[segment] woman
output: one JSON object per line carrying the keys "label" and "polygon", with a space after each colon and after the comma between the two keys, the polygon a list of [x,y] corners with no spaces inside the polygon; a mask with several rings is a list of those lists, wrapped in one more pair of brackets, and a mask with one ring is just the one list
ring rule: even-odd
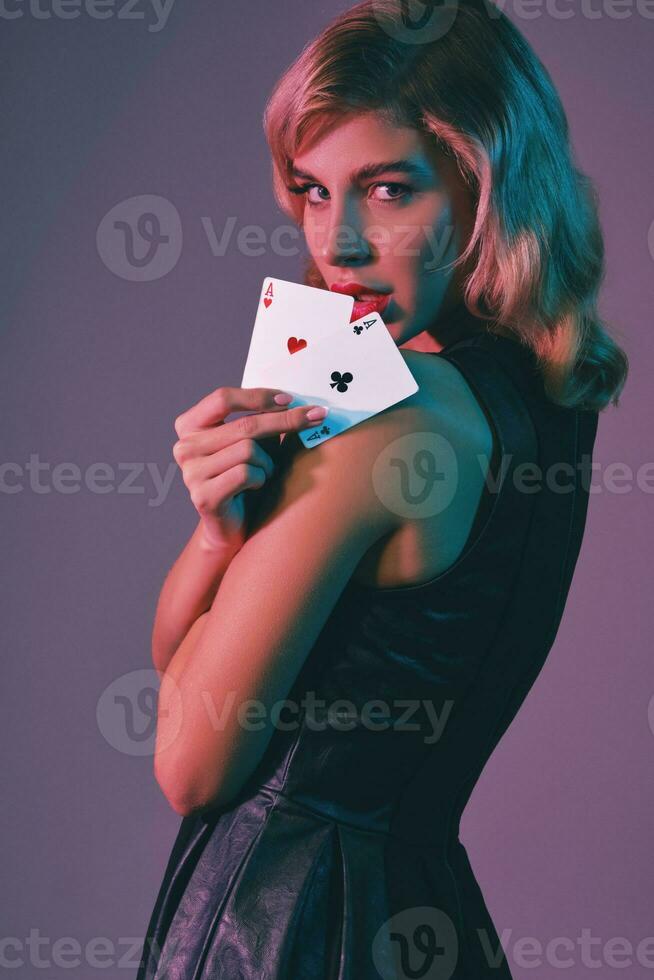
{"label": "woman", "polygon": [[540,671],[557,632],[584,532],[591,460],[599,411],[617,401],[627,374],[627,357],[605,331],[595,309],[604,255],[592,190],[572,162],[564,113],[547,73],[510,21],[483,2],[433,9],[437,27],[428,41],[398,0],[364,0],[331,23],[284,74],[264,115],[277,200],[303,228],[310,254],[306,283],[357,295],[353,318],[377,307],[420,387],[416,395],[307,452],[295,433],[315,423],[302,408],[287,410],[268,389],[217,388],[176,420],[175,456],[201,521],[163,586],[153,633],[153,661],[161,673],[155,773],[166,798],[183,818],[151,919],[138,978],[335,978],[353,980],[393,977],[509,978],[511,973],[458,834],[460,816],[480,773]]}

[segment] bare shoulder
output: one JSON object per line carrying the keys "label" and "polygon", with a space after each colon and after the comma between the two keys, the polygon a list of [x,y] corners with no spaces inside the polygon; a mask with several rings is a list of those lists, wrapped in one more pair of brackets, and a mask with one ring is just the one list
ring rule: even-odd
{"label": "bare shoulder", "polygon": [[457,446],[463,449],[467,447],[475,452],[491,452],[493,444],[492,428],[477,398],[462,373],[449,361],[443,357],[408,349],[400,351],[420,387],[415,397],[421,408],[437,425],[442,434],[455,439]]}
{"label": "bare shoulder", "polygon": [[478,453],[491,454],[492,435],[483,412],[459,371],[442,358],[410,350],[400,350],[418,385],[415,393],[376,415],[312,449],[306,449],[295,433],[284,439],[282,446],[282,466],[291,481],[283,480],[287,486],[304,487],[317,482],[340,494],[343,506],[353,507],[377,526],[381,535],[404,526],[406,519],[406,504],[402,480],[397,478],[402,465],[411,466],[425,439],[437,433],[453,447],[453,465],[459,469],[464,458],[475,459]]}
{"label": "bare shoulder", "polygon": [[402,438],[421,432],[433,422],[433,413],[428,400],[420,389],[411,396],[341,433],[336,437],[307,450],[295,431],[284,438],[281,451],[282,485],[299,488],[320,484],[328,492],[339,493],[342,507],[359,513],[361,519],[375,525],[381,535],[393,530],[401,524],[400,513],[383,497],[389,457],[397,453]]}
{"label": "bare shoulder", "polygon": [[445,358],[411,350],[400,350],[419,387],[414,395],[387,413],[387,424],[393,434],[378,474],[381,495],[391,509],[401,516],[401,522],[393,531],[370,548],[355,571],[354,578],[363,586],[375,588],[394,588],[418,585],[439,576],[457,560],[470,533],[481,499],[486,468],[493,454],[493,431],[484,411],[461,372]]}
{"label": "bare shoulder", "polygon": [[[483,490],[484,470],[479,458],[491,459],[494,438],[487,418],[461,372],[444,358],[410,350],[400,351],[419,387],[414,394],[313,449],[306,449],[295,432],[288,435],[282,442],[279,477],[257,491],[264,515],[270,508],[292,506],[297,495],[313,494],[315,513],[328,514],[335,525],[344,520],[352,531],[358,525],[371,544],[353,575],[360,583],[377,587],[392,587],[425,581],[449,566],[458,556],[468,533]],[[416,505],[415,493],[421,498],[430,486],[427,512]],[[330,513],[334,502],[338,504],[338,515]],[[437,466],[438,478],[432,479]]]}

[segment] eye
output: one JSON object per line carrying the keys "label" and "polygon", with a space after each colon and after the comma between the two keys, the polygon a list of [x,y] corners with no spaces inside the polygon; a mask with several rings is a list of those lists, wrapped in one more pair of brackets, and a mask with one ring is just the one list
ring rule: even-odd
{"label": "eye", "polygon": [[305,185],[304,189],[307,201],[310,205],[316,205],[324,202],[325,198],[318,197],[317,199],[311,197],[311,192],[315,190],[316,192],[324,191],[328,194],[326,188],[321,185],[316,183]]}
{"label": "eye", "polygon": [[293,194],[301,196],[306,195],[307,203],[311,206],[315,206],[321,203],[324,203],[324,199],[320,198],[318,200],[312,199],[308,193],[314,189],[327,191],[325,187],[316,183],[308,183],[299,186],[295,185],[290,185],[286,188]]}
{"label": "eye", "polygon": [[[371,185],[371,190],[376,190],[382,188],[390,189],[390,196],[373,198],[379,203],[388,203],[410,197],[413,189],[408,185],[396,182],[385,182]],[[297,186],[292,185],[287,188],[290,192],[296,195],[306,195],[307,203],[311,206],[318,206],[326,202],[330,198],[320,196],[311,198],[311,192],[315,190],[319,196],[323,190],[328,196],[327,189],[322,185],[315,183],[308,183],[303,185]]]}
{"label": "eye", "polygon": [[411,194],[412,188],[405,184],[393,182],[388,182],[374,185],[375,189],[383,188],[395,190],[396,192],[399,188],[400,194],[391,193],[391,197],[381,198],[377,198],[380,202],[385,203],[407,197]]}

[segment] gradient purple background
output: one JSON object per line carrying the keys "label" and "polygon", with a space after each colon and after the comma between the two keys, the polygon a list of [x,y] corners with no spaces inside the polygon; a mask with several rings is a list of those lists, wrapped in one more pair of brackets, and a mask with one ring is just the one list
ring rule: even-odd
{"label": "gradient purple background", "polygon": [[[163,474],[171,464],[175,416],[218,385],[239,383],[263,275],[300,280],[302,256],[246,256],[232,243],[223,258],[212,255],[201,219],[211,218],[219,235],[228,216],[267,230],[288,223],[273,201],[261,116],[271,85],[308,39],[349,2],[203,3],[183,6],[178,0],[163,31],[148,31],[147,20],[38,20],[29,15],[1,23],[6,73],[2,88],[4,218],[0,408],[4,422],[2,460],[24,465],[32,453],[48,464],[151,463]],[[561,968],[519,966],[513,943],[528,936],[543,943],[591,930],[602,972],[584,966],[577,950],[568,977],[613,975],[601,948],[610,938],[625,937],[634,945],[633,965],[620,971],[629,980],[653,975],[635,957],[636,944],[653,933],[651,792],[654,740],[647,710],[653,693],[650,586],[652,495],[636,486],[635,471],[650,458],[652,261],[647,238],[654,216],[651,188],[653,21],[641,16],[586,18],[575,4],[573,18],[520,18],[510,2],[506,7],[551,71],[568,111],[578,161],[599,187],[609,266],[601,308],[632,361],[622,405],[600,416],[594,485],[585,539],[559,635],[540,678],[479,781],[463,819],[461,835],[499,932],[503,931],[514,977],[559,978]],[[25,948],[5,951],[29,964],[10,972],[13,977],[133,977],[136,955],[119,967],[129,936],[142,938],[179,822],[154,781],[151,756],[133,756],[109,744],[96,719],[97,702],[109,684],[130,671],[150,668],[150,631],[162,579],[196,525],[195,514],[178,471],[160,507],[148,472],[136,478],[142,492],[80,492],[3,493],[4,624],[2,857],[4,913],[0,933],[24,944],[32,928],[48,939],[41,954],[51,961],[56,939],[106,937],[116,945],[112,966],[37,969]],[[114,204],[141,193],[162,195],[175,204],[183,224],[183,249],[174,270],[154,282],[133,282],[115,276],[99,258],[95,230]],[[634,478],[620,494],[608,489],[605,468],[618,461],[633,467]]]}

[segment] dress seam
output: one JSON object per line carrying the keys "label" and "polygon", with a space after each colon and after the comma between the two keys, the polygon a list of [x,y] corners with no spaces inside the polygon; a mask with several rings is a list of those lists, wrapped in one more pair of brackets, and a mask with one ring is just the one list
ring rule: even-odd
{"label": "dress seam", "polygon": [[322,813],[289,795],[266,784],[262,784],[258,787],[273,793],[282,800],[306,814],[324,823],[328,823],[340,828],[340,827],[394,843],[398,843],[408,847],[420,850],[439,850],[444,846],[446,847],[458,838],[453,838],[445,842],[439,841],[433,844],[423,843],[416,843],[391,832],[383,830],[377,830],[367,827],[363,827],[345,820]]}

